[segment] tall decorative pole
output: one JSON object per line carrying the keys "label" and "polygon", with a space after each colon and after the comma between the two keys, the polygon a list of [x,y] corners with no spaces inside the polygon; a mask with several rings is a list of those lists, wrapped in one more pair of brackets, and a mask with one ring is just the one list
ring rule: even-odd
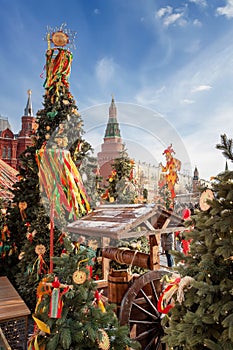
{"label": "tall decorative pole", "polygon": [[[65,46],[70,45],[74,39],[74,33],[70,34],[63,24],[59,29],[48,31],[46,38],[48,46],[46,54],[46,78],[44,84],[47,108],[45,117],[42,125],[48,132],[45,136],[46,141],[42,145],[37,154],[37,161],[39,169],[39,175],[41,191],[45,194],[50,205],[50,273],[53,273],[54,237],[54,218],[59,220],[62,215],[64,210],[76,219],[90,210],[90,206],[83,186],[81,177],[72,159],[69,151],[68,142],[70,138],[67,133],[66,124],[72,118],[73,120],[78,119],[76,139],[78,138],[80,126],[79,114],[76,111],[74,101],[69,89],[69,84],[68,80],[71,70],[72,54]],[[59,120],[59,125],[56,121]]]}

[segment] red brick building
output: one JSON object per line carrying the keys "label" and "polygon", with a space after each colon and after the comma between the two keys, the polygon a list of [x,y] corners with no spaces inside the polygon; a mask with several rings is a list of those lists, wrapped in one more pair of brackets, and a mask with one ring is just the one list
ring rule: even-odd
{"label": "red brick building", "polygon": [[[30,137],[33,127],[35,120],[35,116],[34,118],[33,113],[31,95],[31,90],[28,90],[28,98],[25,110],[24,109],[24,114],[21,119],[22,123],[20,132],[17,134],[15,134],[11,131],[9,123],[5,120],[2,120],[2,123],[0,123],[0,127],[2,127],[2,130],[0,130],[0,159],[14,168],[17,169],[19,162],[19,156],[27,147],[33,145]],[[6,127],[4,130],[4,125]]]}

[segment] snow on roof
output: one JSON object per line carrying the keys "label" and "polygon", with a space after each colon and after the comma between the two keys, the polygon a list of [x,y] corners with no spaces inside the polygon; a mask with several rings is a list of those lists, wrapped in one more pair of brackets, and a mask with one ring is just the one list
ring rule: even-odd
{"label": "snow on roof", "polygon": [[18,179],[17,180],[18,171],[13,168],[5,162],[4,161],[0,159],[0,198],[5,199],[12,199],[13,197],[13,195],[11,191],[9,190],[13,189],[13,185]]}

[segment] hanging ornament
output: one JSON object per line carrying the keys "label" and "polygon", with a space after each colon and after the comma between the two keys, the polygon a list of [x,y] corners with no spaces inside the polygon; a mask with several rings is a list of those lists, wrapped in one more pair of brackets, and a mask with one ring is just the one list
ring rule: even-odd
{"label": "hanging ornament", "polygon": [[29,243],[32,243],[33,239],[35,236],[37,232],[38,231],[34,230],[31,232],[28,230],[26,235],[27,239],[31,242]]}
{"label": "hanging ornament", "polygon": [[73,274],[73,279],[74,283],[79,284],[83,284],[86,280],[87,277],[85,272],[84,271],[76,270]]}
{"label": "hanging ornament", "polygon": [[78,284],[82,284],[86,281],[87,277],[86,273],[85,272],[80,270],[79,267],[79,265],[83,262],[89,261],[87,260],[89,259],[85,259],[80,261],[79,260],[77,269],[73,274],[73,279],[74,283],[80,285]]}
{"label": "hanging ornament", "polygon": [[43,258],[44,253],[45,255],[46,250],[45,246],[41,244],[35,247],[35,251],[37,255],[38,253],[38,257],[35,262],[33,266],[33,270],[36,264],[37,264],[37,274],[39,275],[48,273],[47,272],[47,266]]}
{"label": "hanging ornament", "polygon": [[9,237],[10,239],[10,232],[7,225],[5,224],[4,224],[2,229],[1,232],[1,240],[4,241],[6,241]]}
{"label": "hanging ornament", "polygon": [[103,290],[100,291],[100,293],[97,289],[95,292],[95,297],[93,302],[94,304],[96,303],[97,305],[104,314],[106,311],[105,307],[103,303],[102,298]]}
{"label": "hanging ornament", "polygon": [[27,218],[25,211],[27,207],[27,202],[25,201],[21,202],[19,202],[18,206],[20,211],[21,217],[23,221],[26,220],[26,216]]}
{"label": "hanging ornament", "polygon": [[102,329],[99,331],[102,333],[102,337],[101,341],[99,340],[97,340],[99,349],[105,350],[109,350],[110,348],[110,342],[109,337],[106,331]]}
{"label": "hanging ornament", "polygon": [[[43,284],[46,286],[52,287],[53,289],[51,295],[50,306],[49,317],[52,318],[61,318],[63,303],[62,299],[63,295],[73,288],[73,285],[69,285],[60,283],[58,277],[55,277],[53,282],[44,282]],[[63,291],[60,290],[63,289]]]}

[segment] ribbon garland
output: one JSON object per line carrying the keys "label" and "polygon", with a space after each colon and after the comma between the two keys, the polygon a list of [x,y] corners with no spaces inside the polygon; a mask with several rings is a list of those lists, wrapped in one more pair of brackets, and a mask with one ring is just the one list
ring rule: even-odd
{"label": "ribbon garland", "polygon": [[90,211],[90,205],[87,196],[80,174],[71,157],[70,152],[66,150],[41,148],[37,153],[36,157],[39,168],[39,175],[41,191],[45,193],[50,202],[54,201],[54,215],[59,218],[62,208],[70,213],[70,218],[76,219]]}
{"label": "ribbon garland", "polygon": [[69,87],[68,78],[70,74],[71,70],[71,65],[73,57],[72,53],[66,49],[60,48],[52,48],[47,50],[46,57],[46,77],[45,81],[43,85],[47,91],[55,87],[56,95],[59,96],[59,87],[64,86]]}

